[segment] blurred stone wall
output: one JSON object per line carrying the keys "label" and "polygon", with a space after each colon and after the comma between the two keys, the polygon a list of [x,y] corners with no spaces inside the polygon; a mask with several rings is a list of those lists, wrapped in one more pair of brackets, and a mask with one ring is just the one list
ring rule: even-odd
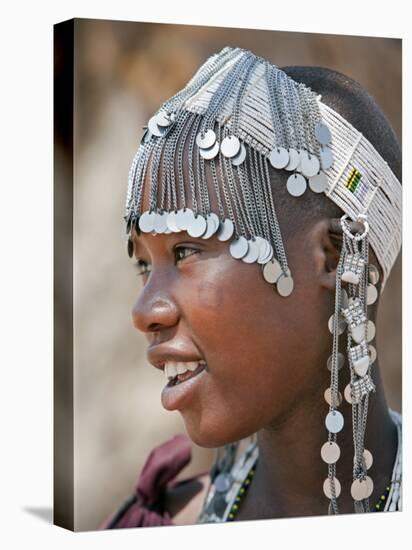
{"label": "blurred stone wall", "polygon": [[[361,83],[376,99],[390,119],[397,134],[401,137],[401,40],[320,35],[313,34],[87,20],[75,20],[75,176],[74,221],[75,234],[74,255],[75,459],[75,522],[77,530],[92,530],[131,493],[136,478],[150,450],[184,428],[179,413],[165,412],[160,403],[160,393],[164,378],[147,365],[145,359],[146,341],[131,325],[131,309],[140,284],[126,253],[123,219],[128,170],[141,136],[141,128],[161,102],[180,89],[209,55],[228,45],[245,47],[281,66],[298,64],[328,67],[344,73]],[[380,311],[378,342],[389,404],[399,409],[401,402],[401,268],[399,260],[384,294]],[[193,461],[182,475],[187,476],[208,469],[214,452],[193,446]]]}

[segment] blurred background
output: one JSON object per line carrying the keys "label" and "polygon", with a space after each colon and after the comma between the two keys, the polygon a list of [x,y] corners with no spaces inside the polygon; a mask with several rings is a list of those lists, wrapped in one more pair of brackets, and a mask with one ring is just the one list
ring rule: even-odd
{"label": "blurred background", "polygon": [[[146,341],[131,324],[131,309],[141,284],[127,255],[123,219],[129,166],[140,141],[143,126],[163,101],[180,89],[209,55],[228,45],[247,48],[278,65],[313,65],[331,68],[346,74],[356,80],[372,94],[389,118],[397,134],[401,139],[401,40],[253,30],[110,21],[75,20],[75,39],[74,240],[74,394],[75,401],[74,435],[75,530],[92,530],[132,492],[136,478],[152,448],[185,429],[178,413],[165,412],[159,400],[164,378],[145,362]],[[377,341],[389,405],[399,411],[401,406],[401,265],[399,259],[382,297],[378,323]],[[184,477],[209,469],[215,452],[193,446],[193,460],[180,477]],[[72,162],[62,141],[59,153],[62,170]]]}

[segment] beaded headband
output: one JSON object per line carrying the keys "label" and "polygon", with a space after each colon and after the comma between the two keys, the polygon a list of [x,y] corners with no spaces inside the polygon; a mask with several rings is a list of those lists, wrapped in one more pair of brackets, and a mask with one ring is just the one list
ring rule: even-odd
{"label": "beaded headband", "polygon": [[[293,279],[288,266],[275,211],[275,201],[269,185],[269,166],[291,172],[286,184],[290,195],[297,197],[303,195],[308,185],[312,192],[325,194],[354,220],[366,215],[371,223],[370,241],[383,271],[382,289],[399,252],[401,243],[401,185],[389,167],[368,140],[340,115],[320,101],[320,97],[303,84],[296,82],[275,66],[247,51],[237,48],[225,48],[204,63],[183,90],[164,103],[156,114],[150,119],[130,171],[125,216],[129,233],[132,224],[138,230],[158,233],[185,230],[193,236],[209,237],[216,233],[220,240],[233,239],[230,246],[231,255],[248,263],[257,262],[263,266],[263,275],[269,283],[276,284],[280,295],[287,295],[293,290]],[[176,190],[183,176],[182,157],[186,139],[189,143],[191,197],[186,197],[182,187],[178,198]],[[208,188],[204,183],[206,163],[210,166],[220,211],[213,214],[209,208]],[[140,211],[144,176],[147,170],[151,158],[151,202],[149,212]],[[266,183],[260,193],[257,189],[256,179]]]}
{"label": "beaded headband", "polygon": [[[282,296],[289,296],[294,288],[293,276],[289,268],[277,217],[270,179],[270,167],[289,172],[286,185],[288,192],[298,200],[306,192],[323,193],[344,212],[341,221],[343,241],[336,277],[335,309],[329,320],[329,329],[333,337],[332,353],[327,362],[331,375],[330,385],[323,394],[329,409],[325,419],[328,436],[319,454],[329,470],[322,489],[329,502],[329,513],[338,513],[338,499],[341,489],[336,470],[341,451],[336,440],[345,423],[339,409],[343,397],[339,390],[339,371],[346,362],[350,371],[350,382],[343,392],[346,402],[351,403],[354,450],[354,465],[351,492],[356,512],[369,511],[369,498],[373,491],[373,483],[367,472],[372,462],[372,453],[364,447],[369,394],[376,390],[371,374],[377,351],[371,343],[375,336],[375,325],[368,317],[367,307],[377,300],[378,269],[368,263],[368,243],[372,246],[383,271],[382,289],[399,252],[401,243],[401,185],[387,164],[367,139],[308,87],[295,81],[275,66],[245,50],[237,48],[224,48],[220,53],[212,56],[202,65],[184,89],[165,102],[149,121],[130,170],[125,217],[127,232],[168,233],[185,231],[192,237],[207,239],[214,235],[221,241],[230,241],[229,248],[233,258],[261,265],[263,277]],[[149,209],[142,212],[143,184],[147,178],[149,182]],[[346,356],[339,351],[339,338],[347,329]],[[348,223],[348,218],[361,223],[364,230],[353,234]],[[133,256],[134,244],[129,235],[128,254]],[[218,206],[218,212],[211,212],[211,196]]]}

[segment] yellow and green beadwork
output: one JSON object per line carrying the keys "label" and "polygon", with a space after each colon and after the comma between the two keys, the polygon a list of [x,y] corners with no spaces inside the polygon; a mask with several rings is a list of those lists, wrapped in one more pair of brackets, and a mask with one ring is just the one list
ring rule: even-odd
{"label": "yellow and green beadwork", "polygon": [[358,187],[362,177],[362,174],[355,168],[353,168],[350,173],[345,183],[345,186],[353,193],[355,192]]}

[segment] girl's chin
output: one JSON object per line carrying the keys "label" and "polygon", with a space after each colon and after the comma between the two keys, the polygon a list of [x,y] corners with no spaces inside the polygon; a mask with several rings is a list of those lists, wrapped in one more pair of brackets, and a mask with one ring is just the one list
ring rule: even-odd
{"label": "girl's chin", "polygon": [[200,447],[207,448],[216,448],[224,446],[224,445],[238,441],[246,437],[251,434],[238,434],[226,432],[224,430],[227,426],[220,426],[213,422],[213,427],[209,430],[187,421],[183,416],[187,434],[194,444]]}

